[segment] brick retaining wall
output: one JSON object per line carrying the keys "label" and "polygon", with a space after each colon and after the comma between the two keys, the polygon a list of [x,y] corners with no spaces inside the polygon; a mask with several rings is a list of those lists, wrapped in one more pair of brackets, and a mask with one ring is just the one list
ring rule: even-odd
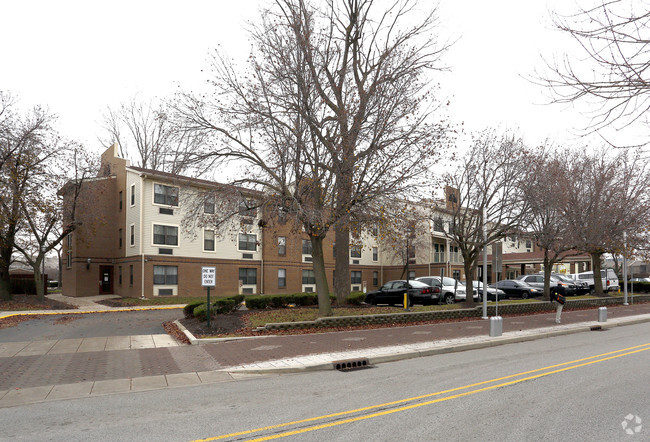
{"label": "brick retaining wall", "polygon": [[[314,328],[326,328],[367,325],[374,324],[390,324],[442,320],[478,317],[482,317],[482,305],[472,309],[443,310],[423,312],[411,312],[369,315],[330,317],[319,318],[313,321],[277,323],[269,323],[256,329],[257,331],[272,330],[301,329]],[[555,310],[555,306],[549,302],[537,301],[527,303],[503,304],[498,306],[498,311],[500,315],[533,313],[546,311],[550,312]],[[622,304],[624,297],[608,297],[603,298],[572,300],[568,299],[563,310],[583,309],[593,307]],[[650,302],[650,295],[636,295],[633,302]],[[496,306],[488,304],[488,315],[492,317],[495,313]]]}

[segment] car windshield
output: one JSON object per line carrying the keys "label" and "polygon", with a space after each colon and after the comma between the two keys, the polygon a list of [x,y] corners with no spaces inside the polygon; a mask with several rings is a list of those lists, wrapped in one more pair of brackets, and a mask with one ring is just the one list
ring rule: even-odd
{"label": "car windshield", "polygon": [[427,287],[428,285],[420,281],[414,280],[409,280],[409,284],[410,284],[412,288],[420,288]]}
{"label": "car windshield", "polygon": [[460,286],[461,285],[463,284],[461,282],[449,277],[443,277],[442,280],[443,285],[448,286],[454,286],[457,282]]}
{"label": "car windshield", "polygon": [[569,282],[573,283],[574,281],[573,279],[563,275],[554,275],[559,279],[563,281],[568,282]]}

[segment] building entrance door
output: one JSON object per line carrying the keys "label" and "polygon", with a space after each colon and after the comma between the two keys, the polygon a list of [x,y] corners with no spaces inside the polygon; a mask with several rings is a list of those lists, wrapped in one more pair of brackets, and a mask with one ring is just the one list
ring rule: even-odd
{"label": "building entrance door", "polygon": [[100,291],[99,289],[100,294],[113,294],[113,266],[99,266],[100,276]]}

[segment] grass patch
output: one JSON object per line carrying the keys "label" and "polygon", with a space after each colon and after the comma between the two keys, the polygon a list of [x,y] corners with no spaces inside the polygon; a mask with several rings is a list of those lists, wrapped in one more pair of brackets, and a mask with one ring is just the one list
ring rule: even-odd
{"label": "grass patch", "polygon": [[[249,322],[251,327],[263,326],[269,323],[312,321],[320,317],[318,308],[290,308],[256,311],[252,311],[246,316]],[[406,310],[402,308],[394,307],[357,307],[348,306],[344,307],[332,307],[333,316],[355,316],[379,314],[402,313]],[[412,312],[418,312],[455,309],[462,308],[457,305],[450,305],[420,306],[412,306],[409,311]]]}

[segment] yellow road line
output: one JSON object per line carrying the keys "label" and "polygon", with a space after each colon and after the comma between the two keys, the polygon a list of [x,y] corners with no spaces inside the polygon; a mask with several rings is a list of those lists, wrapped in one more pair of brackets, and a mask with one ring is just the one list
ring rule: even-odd
{"label": "yellow road line", "polygon": [[600,362],[650,349],[650,343],[626,348],[580,359],[505,376],[433,393],[408,398],[371,406],[345,411],[264,427],[197,440],[192,442],[205,442],[256,433],[268,430],[273,430],[284,427],[362,412],[412,401],[458,391],[529,374],[603,357],[631,350],[636,350],[627,353],[556,370],[525,378],[460,394],[400,408],[345,420],[334,423],[321,425],[307,429],[295,431],[253,440],[257,441],[268,440],[272,438],[282,437],[300,433],[370,418],[392,413],[468,395],[504,386],[511,385],[527,380],[533,379],[595,363]]}

